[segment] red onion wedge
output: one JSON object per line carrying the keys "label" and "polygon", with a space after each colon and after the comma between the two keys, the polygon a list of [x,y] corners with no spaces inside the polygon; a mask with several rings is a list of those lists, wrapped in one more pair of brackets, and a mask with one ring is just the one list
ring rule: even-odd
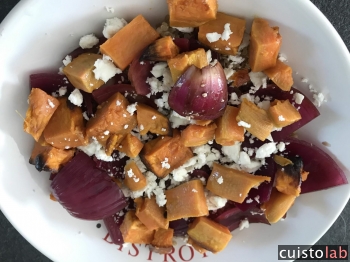
{"label": "red onion wedge", "polygon": [[227,102],[228,97],[227,82],[224,72],[220,63],[216,63],[214,66],[209,65],[201,69],[198,68],[193,65],[189,67],[176,83],[170,92],[169,99],[169,104],[171,108],[179,114],[186,117],[190,117],[197,120],[213,120],[221,116],[224,112]]}
{"label": "red onion wedge", "polygon": [[123,237],[120,230],[120,226],[122,223],[124,219],[124,216],[119,216],[118,214],[114,214],[114,215],[104,218],[103,221],[112,240],[114,244],[120,245],[124,243]]}
{"label": "red onion wedge", "polygon": [[129,68],[128,75],[128,77],[131,83],[135,88],[137,94],[142,95],[146,95],[150,93],[151,91],[150,85],[146,82],[147,78],[152,76],[151,71],[153,67],[154,63],[150,63],[152,62],[146,60],[142,61],[140,61],[140,57],[138,55],[132,62]]}
{"label": "red onion wedge", "polygon": [[67,87],[67,91],[68,93],[73,92],[74,88],[70,83],[66,77],[65,75],[61,75],[56,73],[37,73],[39,74],[34,74],[30,75],[30,88],[37,88],[41,89],[50,95],[54,92],[59,91],[57,90],[61,87]]}
{"label": "red onion wedge", "polygon": [[117,178],[124,179],[124,168],[126,164],[127,160],[129,160],[129,157],[126,156],[120,159],[118,158],[115,160],[111,162],[107,162],[102,160],[97,159],[94,155],[93,159],[95,162],[97,168],[110,174]]}
{"label": "red onion wedge", "polygon": [[95,162],[83,152],[78,152],[74,158],[56,175],[52,182],[51,187],[53,195],[70,214],[75,217],[87,220],[99,220],[110,216],[123,209],[128,204],[121,190],[115,182],[109,177],[107,173],[96,168]]}
{"label": "red onion wedge", "polygon": [[291,143],[286,146],[286,152],[288,153],[286,157],[299,155],[303,161],[305,171],[310,172],[306,181],[302,182],[301,189],[301,193],[305,193],[312,192],[333,187],[349,183],[348,182],[346,176],[343,171],[331,157],[319,148],[312,144],[308,142],[294,138],[290,138],[283,140],[286,143]]}

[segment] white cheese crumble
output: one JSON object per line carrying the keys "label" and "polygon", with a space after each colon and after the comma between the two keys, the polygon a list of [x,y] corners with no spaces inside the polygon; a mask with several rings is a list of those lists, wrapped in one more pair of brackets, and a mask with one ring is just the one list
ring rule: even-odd
{"label": "white cheese crumble", "polygon": [[61,87],[60,87],[58,91],[59,95],[60,96],[64,96],[65,95],[67,91],[67,87],[65,86]]}
{"label": "white cheese crumble", "polygon": [[287,58],[285,54],[280,53],[278,57],[278,60],[282,62],[286,62],[287,60]]}
{"label": "white cheese crumble", "polygon": [[221,37],[221,34],[217,33],[218,32],[215,32],[211,33],[207,33],[206,36],[207,40],[211,43],[218,41]]}
{"label": "white cheese crumble", "polygon": [[235,142],[235,144],[231,146],[222,146],[222,153],[231,161],[238,163],[239,159],[239,155],[241,150],[241,143],[239,142]]}
{"label": "white cheese crumble", "polygon": [[192,192],[197,193],[198,191],[196,189],[192,189]]}
{"label": "white cheese crumble", "polygon": [[236,93],[235,92],[231,93],[231,94],[229,102],[231,105],[237,105],[241,104],[241,102]]}
{"label": "white cheese crumble", "polygon": [[293,98],[297,104],[302,104],[304,97],[305,96],[299,93],[295,93],[293,96]]}
{"label": "white cheese crumble", "polygon": [[155,64],[152,69],[151,72],[153,76],[157,78],[163,76],[165,69],[166,71],[167,66],[168,66],[166,62],[160,62],[156,64]]}
{"label": "white cheese crumble", "polygon": [[49,99],[48,98],[48,103],[51,108],[55,108],[55,104]]}
{"label": "white cheese crumble", "polygon": [[284,115],[279,115],[278,117],[279,121],[283,122],[283,121],[287,120],[282,116]]}
{"label": "white cheese crumble", "polygon": [[110,132],[107,130],[102,133],[105,135],[109,135]]}
{"label": "white cheese crumble", "polygon": [[315,106],[320,107],[323,103],[324,102],[326,101],[324,95],[321,93],[315,93],[317,94],[313,94],[313,96],[314,102],[313,100],[314,105],[317,105]]}
{"label": "white cheese crumble", "polygon": [[95,155],[97,159],[102,160],[107,162],[111,162],[113,161],[113,157],[111,156],[107,156],[103,147],[97,140],[92,140],[91,143],[85,146],[81,146],[77,148],[81,150],[85,153],[90,156]]}
{"label": "white cheese crumble", "polygon": [[82,37],[81,38],[79,42],[80,47],[83,49],[89,49],[93,47],[99,43],[99,39],[93,34],[89,34]]}
{"label": "white cheese crumble", "polygon": [[104,27],[103,32],[104,37],[108,39],[110,38],[127,24],[127,23],[123,18],[119,19],[118,17],[113,17],[115,18],[107,19]]}
{"label": "white cheese crumble", "polygon": [[246,128],[250,128],[251,126],[252,125],[243,121],[239,121],[237,124],[239,125],[237,126],[241,126]]}
{"label": "white cheese crumble", "polygon": [[270,107],[270,101],[264,100],[262,101],[257,103],[257,105],[260,109],[261,108],[265,110],[268,110]]}
{"label": "white cheese crumble", "polygon": [[223,182],[223,178],[221,175],[218,179],[217,177],[217,182],[218,184],[222,184]]}
{"label": "white cheese crumble", "polygon": [[126,123],[126,125],[124,125],[124,129],[127,129],[129,127]]}
{"label": "white cheese crumble", "polygon": [[224,26],[224,30],[221,36],[221,40],[225,41],[229,40],[231,34],[233,33],[230,28],[230,23],[226,23]]}
{"label": "white cheese crumble", "polygon": [[126,110],[128,111],[130,115],[133,115],[134,113],[137,109],[137,102],[129,105],[128,105]]}
{"label": "white cheese crumble", "polygon": [[260,146],[256,152],[256,158],[258,159],[262,159],[268,157],[270,157],[272,153],[274,153],[276,150],[276,143],[272,142],[268,143],[263,144],[261,147]]}
{"label": "white cheese crumble", "polygon": [[83,114],[84,119],[88,121],[89,119],[89,118],[86,111],[84,111]]}
{"label": "white cheese crumble", "polygon": [[63,62],[64,66],[66,66],[72,62],[72,56],[68,55],[67,55],[62,62]]}
{"label": "white cheese crumble", "polygon": [[81,106],[83,102],[83,96],[79,90],[80,89],[76,89],[69,95],[68,99],[71,103],[80,107],[81,107]]}
{"label": "white cheese crumble", "polygon": [[169,121],[171,122],[172,128],[178,128],[179,126],[186,125],[190,124],[190,118],[186,118],[178,114],[177,112],[173,111],[170,114]]}
{"label": "white cheese crumble", "polygon": [[238,55],[232,56],[234,55],[229,55],[228,58],[231,62],[232,60],[232,64],[237,65],[237,64],[241,64],[245,59],[244,57]]}
{"label": "white cheese crumble", "polygon": [[260,87],[265,88],[266,88],[267,84],[267,76],[262,72],[249,72],[249,77],[257,91]]}
{"label": "white cheese crumble", "polygon": [[227,202],[227,199],[220,197],[214,194],[209,191],[205,191],[206,202],[208,207],[208,210],[216,210],[221,208],[225,206]]}
{"label": "white cheese crumble", "polygon": [[212,60],[212,56],[210,48],[206,53],[206,57],[207,57],[208,64],[210,64]]}
{"label": "white cheese crumble", "polygon": [[157,118],[154,114],[154,116],[152,116],[152,120],[155,120]]}
{"label": "white cheese crumble", "polygon": [[114,11],[115,11],[113,7],[109,7],[107,6],[105,7],[107,11],[107,12],[114,13]]}
{"label": "white cheese crumble", "polygon": [[306,83],[310,82],[308,81],[310,80],[306,78],[302,78],[301,81],[301,82]]}
{"label": "white cheese crumble", "polygon": [[192,33],[194,29],[193,27],[172,27],[179,31],[185,33]]}
{"label": "white cheese crumble", "polygon": [[249,228],[249,222],[247,218],[246,217],[243,221],[242,219],[239,225],[239,229],[242,230],[245,228]]}
{"label": "white cheese crumble", "polygon": [[98,80],[100,79],[106,83],[107,81],[117,74],[123,73],[122,72],[122,71],[114,65],[114,64],[111,60],[111,58],[105,55],[103,55],[103,59],[97,59],[94,64],[95,68],[93,71],[96,80]]}
{"label": "white cheese crumble", "polygon": [[235,72],[236,71],[230,68],[224,68],[224,72],[227,80],[229,81],[229,79]]}
{"label": "white cheese crumble", "polygon": [[246,200],[246,203],[250,204],[251,203],[254,201],[250,198]]}
{"label": "white cheese crumble", "polygon": [[165,158],[163,162],[162,160],[161,163],[162,168],[169,169],[170,169],[171,166],[170,165],[168,162],[170,160],[167,158]]}
{"label": "white cheese crumble", "polygon": [[117,107],[118,106],[122,105],[121,104],[121,103],[118,99],[116,102]]}

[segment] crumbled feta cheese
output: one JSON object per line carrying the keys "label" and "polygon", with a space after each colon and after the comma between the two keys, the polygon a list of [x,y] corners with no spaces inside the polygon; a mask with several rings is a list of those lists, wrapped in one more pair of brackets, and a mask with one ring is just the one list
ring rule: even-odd
{"label": "crumbled feta cheese", "polygon": [[192,189],[192,192],[197,193],[198,191],[196,189]]}
{"label": "crumbled feta cheese", "polygon": [[188,180],[189,176],[187,171],[186,168],[180,167],[178,168],[173,170],[172,173],[173,179],[178,182],[180,182]]}
{"label": "crumbled feta cheese", "polygon": [[223,178],[221,175],[217,180],[218,185],[219,184],[222,184],[223,182]]}
{"label": "crumbled feta cheese", "polygon": [[127,129],[129,127],[126,123],[126,125],[124,125],[124,129]]}
{"label": "crumbled feta cheese", "polygon": [[229,81],[229,79],[235,72],[236,71],[230,68],[224,68],[224,72],[227,80]]}
{"label": "crumbled feta cheese", "polygon": [[165,158],[164,161],[161,161],[162,168],[169,169],[170,169],[170,164],[168,163],[169,159],[167,158]]}
{"label": "crumbled feta cheese", "polygon": [[249,173],[254,173],[261,168],[262,164],[260,161],[250,160],[252,161],[248,164],[242,165],[240,166],[241,170],[242,170]]}
{"label": "crumbled feta cheese", "polygon": [[117,107],[118,106],[122,105],[121,104],[121,103],[118,99],[116,102]]}
{"label": "crumbled feta cheese", "polygon": [[237,64],[241,64],[245,59],[244,57],[238,55],[232,56],[234,55],[229,55],[228,58],[231,62],[232,60],[232,64],[237,65]]}
{"label": "crumbled feta cheese", "polygon": [[253,84],[257,91],[261,86],[264,88],[266,88],[267,84],[267,76],[262,72],[249,72],[249,77]]}
{"label": "crumbled feta cheese", "polygon": [[304,97],[305,96],[299,93],[295,93],[293,96],[293,98],[297,104],[302,104]]}
{"label": "crumbled feta cheese", "polygon": [[315,104],[318,108],[319,107],[323,104],[322,103],[326,101],[324,95],[321,93],[317,93],[313,95],[314,102],[313,100],[314,106]]}
{"label": "crumbled feta cheese", "polygon": [[241,95],[240,99],[242,102],[245,98],[246,99],[251,102],[254,103],[255,101],[255,97],[250,94],[243,94],[245,95]]}
{"label": "crumbled feta cheese", "polygon": [[105,9],[106,7],[107,12],[114,13],[114,9],[115,8],[106,6]]}
{"label": "crumbled feta cheese", "polygon": [[128,105],[126,110],[128,111],[130,115],[133,115],[134,113],[137,109],[137,102],[129,105]]}
{"label": "crumbled feta cheese", "polygon": [[301,82],[306,83],[310,82],[309,81],[307,78],[303,78],[302,77]]}
{"label": "crumbled feta cheese", "polygon": [[62,62],[63,62],[64,66],[66,66],[72,62],[72,56],[68,55],[67,55]]}
{"label": "crumbled feta cheese", "polygon": [[107,130],[105,132],[104,130],[104,135],[109,135],[110,132]]}
{"label": "crumbled feta cheese", "polygon": [[247,128],[250,128],[251,126],[251,124],[249,124],[243,121],[240,121],[237,123],[239,127],[240,126]]}
{"label": "crumbled feta cheese", "polygon": [[278,60],[282,62],[286,62],[287,60],[287,56],[286,58],[285,54],[280,53],[278,57]]}
{"label": "crumbled feta cheese", "polygon": [[278,117],[279,121],[283,121],[281,122],[285,121],[285,117],[284,119],[283,115],[279,115]]}
{"label": "crumbled feta cheese", "polygon": [[152,116],[152,120],[155,120],[157,118],[154,114],[154,116]]}
{"label": "crumbled feta cheese", "polygon": [[205,193],[206,201],[208,208],[208,210],[216,210],[221,208],[225,206],[227,202],[227,199],[220,197],[216,195],[215,195],[209,191],[206,191]]}
{"label": "crumbled feta cheese", "polygon": [[230,23],[226,23],[224,26],[224,30],[221,36],[221,40],[225,41],[229,40],[231,34],[233,33],[230,28]]}
{"label": "crumbled feta cheese", "polygon": [[207,39],[210,43],[218,41],[221,37],[221,34],[217,33],[218,32],[215,32],[211,33],[207,33],[206,36]]}
{"label": "crumbled feta cheese", "polygon": [[239,229],[242,230],[245,228],[249,228],[249,222],[247,218],[246,217],[243,221],[242,219],[239,225]]}
{"label": "crumbled feta cheese", "polygon": [[77,148],[81,150],[85,153],[90,156],[95,155],[97,159],[102,160],[107,162],[111,162],[113,161],[113,157],[111,156],[107,156],[103,147],[97,140],[93,140],[91,143],[85,146],[81,146]]}
{"label": "crumbled feta cheese", "polygon": [[68,99],[71,103],[80,107],[81,107],[81,106],[83,102],[83,96],[79,90],[80,89],[76,89],[69,95]]}
{"label": "crumbled feta cheese", "polygon": [[172,128],[178,128],[179,126],[186,125],[190,124],[190,119],[188,118],[186,118],[180,115],[174,111],[173,110],[170,114],[169,121],[171,122]]}
{"label": "crumbled feta cheese", "polygon": [[236,163],[238,163],[239,159],[239,155],[241,150],[241,144],[240,142],[236,142],[234,145],[230,146],[222,146],[222,153],[230,160]]}
{"label": "crumbled feta cheese", "polygon": [[193,27],[172,27],[174,28],[181,32],[186,33],[192,33],[194,29]]}
{"label": "crumbled feta cheese", "polygon": [[210,48],[206,53],[206,57],[207,57],[208,64],[210,64],[212,60],[212,56]]}
{"label": "crumbled feta cheese", "polygon": [[262,101],[258,103],[257,104],[258,107],[264,109],[264,110],[268,110],[270,107],[270,101],[262,100],[264,101]]}
{"label": "crumbled feta cheese", "polygon": [[80,47],[83,49],[88,49],[93,47],[99,43],[99,39],[93,34],[89,34],[82,37],[81,38],[79,42]]}
{"label": "crumbled feta cheese", "polygon": [[260,196],[258,195],[254,198],[257,203],[260,203]]}
{"label": "crumbled feta cheese", "polygon": [[272,153],[276,151],[276,143],[272,142],[268,143],[266,143],[261,146],[256,152],[256,158],[258,159],[262,159],[268,157],[270,157]]}
{"label": "crumbled feta cheese", "polygon": [[144,131],[144,126],[141,124],[139,128],[141,132],[143,129]]}
{"label": "crumbled feta cheese", "polygon": [[278,151],[283,152],[285,149],[286,144],[283,142],[281,142],[277,144],[277,147]]}
{"label": "crumbled feta cheese", "polygon": [[65,95],[67,91],[67,87],[65,86],[61,86],[63,87],[60,87],[58,91],[59,95],[60,96],[64,96]]}
{"label": "crumbled feta cheese", "polygon": [[54,108],[55,106],[55,104],[49,99],[48,98],[48,103],[51,108]]}
{"label": "crumbled feta cheese", "polygon": [[238,164],[242,165],[246,165],[250,164],[251,161],[249,156],[246,152],[242,151],[241,151],[239,155],[239,159]]}
{"label": "crumbled feta cheese", "polygon": [[246,203],[250,204],[251,203],[254,201],[250,198],[246,200]]}
{"label": "crumbled feta cheese", "polygon": [[235,92],[233,92],[232,94],[231,92],[229,103],[232,105],[239,105],[241,103],[240,100]]}
{"label": "crumbled feta cheese", "polygon": [[89,118],[86,111],[84,111],[83,114],[84,119],[88,121],[89,119]]}
{"label": "crumbled feta cheese", "polygon": [[107,81],[117,74],[123,73],[122,72],[122,71],[114,65],[115,64],[111,61],[110,57],[103,55],[103,59],[97,59],[94,64],[95,68],[93,71],[94,75],[95,75],[95,79],[99,80],[100,79],[106,83]]}
{"label": "crumbled feta cheese", "polygon": [[167,66],[168,66],[166,62],[160,62],[156,64],[155,64],[152,69],[151,72],[153,76],[157,78],[163,76],[165,69],[166,71]]}
{"label": "crumbled feta cheese", "polygon": [[113,17],[115,18],[107,19],[104,27],[103,32],[104,37],[108,39],[110,38],[122,28],[126,25],[127,25],[127,23],[123,18],[119,19],[118,17]]}

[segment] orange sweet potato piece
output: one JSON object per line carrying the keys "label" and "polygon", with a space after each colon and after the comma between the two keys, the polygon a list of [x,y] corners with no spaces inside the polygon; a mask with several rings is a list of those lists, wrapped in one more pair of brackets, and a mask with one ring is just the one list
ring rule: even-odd
{"label": "orange sweet potato piece", "polygon": [[145,144],[143,149],[140,154],[140,156],[144,164],[156,175],[160,178],[166,177],[170,172],[179,167],[189,160],[193,155],[191,149],[187,148],[182,144],[180,136],[176,136],[172,137],[164,136],[166,137],[159,137]]}
{"label": "orange sweet potato piece", "polygon": [[205,50],[203,48],[199,48],[199,49],[193,51],[187,52],[182,53],[173,58],[168,60],[168,65],[171,72],[172,78],[175,83],[181,75],[192,65],[194,65],[198,68],[202,68],[208,65],[208,61]]}
{"label": "orange sweet potato piece", "polygon": [[122,141],[125,137],[127,135],[123,134],[113,134],[109,135],[107,140],[106,143],[105,149],[106,155],[111,156],[114,150],[119,149],[118,147]]}
{"label": "orange sweet potato piece", "polygon": [[165,217],[165,207],[159,207],[154,196],[150,197],[152,198],[146,198],[144,199],[140,198],[136,201],[137,205],[136,211],[136,215],[145,226],[150,229],[153,230],[161,228],[166,229],[169,227],[169,223],[167,219]]}
{"label": "orange sweet potato piece", "polygon": [[68,150],[58,149],[53,147],[49,145],[45,146],[41,145],[39,142],[35,142],[35,144],[30,157],[29,163],[35,165],[35,168],[39,171],[58,172],[63,165],[69,161],[74,155],[75,150],[73,149]]}
{"label": "orange sweet potato piece", "polygon": [[187,243],[190,245],[197,251],[201,254],[203,254],[209,250],[207,250],[205,249],[195,242],[192,238],[188,237],[188,239]]}
{"label": "orange sweet potato piece", "polygon": [[207,126],[213,122],[212,120],[195,120],[195,124],[201,126]]}
{"label": "orange sweet potato piece", "polygon": [[132,191],[136,191],[141,190],[147,186],[147,182],[146,178],[142,173],[134,161],[131,160],[125,165],[124,170],[125,175],[124,182],[125,186],[129,188]]}
{"label": "orange sweet potato piece", "polygon": [[57,199],[52,195],[54,194],[50,193],[50,199],[53,201],[57,202]]}
{"label": "orange sweet potato piece", "polygon": [[128,133],[121,142],[119,146],[117,148],[119,151],[125,153],[128,157],[133,158],[134,158],[139,155],[144,145],[138,138]]}
{"label": "orange sweet potato piece", "polygon": [[160,135],[171,135],[172,131],[169,120],[166,116],[163,115],[155,109],[151,107],[144,104],[138,103],[137,106],[137,118],[138,126],[140,130],[140,134],[143,135],[147,134],[147,132],[149,132]]}
{"label": "orange sweet potato piece", "polygon": [[269,117],[267,112],[246,99],[244,99],[240,106],[238,114],[236,118],[237,122],[242,121],[251,126],[245,128],[252,134],[262,141],[263,141],[269,136],[272,131],[274,126],[273,123]]}
{"label": "orange sweet potato piece", "polygon": [[[106,141],[106,137],[105,132],[107,131],[112,134],[125,134],[129,133],[136,125],[136,115],[130,115],[126,107],[130,104],[125,97],[121,93],[116,93],[109,98],[107,102],[106,102],[98,109],[94,118],[90,118],[86,126],[86,134],[88,138],[95,137],[97,140]],[[124,114],[127,117],[123,117]]]}
{"label": "orange sweet potato piece", "polygon": [[175,57],[175,56],[179,54],[179,49],[175,43],[173,41],[172,37],[168,36],[163,37],[157,40],[146,49],[142,56],[143,59],[154,61],[167,61],[167,60]]}
{"label": "orange sweet potato piece", "polygon": [[281,89],[285,91],[290,91],[293,84],[294,83],[292,73],[292,68],[284,63],[280,61],[277,59],[275,67],[271,67],[263,71],[280,89]]}
{"label": "orange sweet potato piece", "polygon": [[126,214],[122,223],[120,227],[120,230],[122,234],[124,242],[138,244],[151,244],[152,241],[154,237],[154,230],[149,229],[137,218],[135,214],[135,210],[129,210]]}
{"label": "orange sweet potato piece", "polygon": [[268,111],[269,115],[273,122],[276,127],[284,127],[294,123],[295,122],[301,119],[301,116],[298,110],[287,100],[281,101],[276,99],[271,105]]}
{"label": "orange sweet potato piece", "polygon": [[169,22],[171,27],[196,27],[207,22],[215,19],[217,14],[218,5],[216,0],[168,0],[168,6],[170,18]]}
{"label": "orange sweet potato piece", "polygon": [[[215,20],[207,22],[199,27],[198,38],[200,42],[221,54],[230,55],[237,55],[238,48],[241,43],[243,39],[246,23],[244,19],[239,18],[219,12],[218,12]],[[221,34],[224,32],[224,27],[226,23],[230,24],[230,29],[232,33],[228,40],[224,40],[220,39],[214,42],[210,42],[207,38],[207,34],[215,32]]]}
{"label": "orange sweet potato piece", "polygon": [[235,121],[239,111],[239,109],[233,106],[227,106],[224,113],[221,117],[216,120],[217,126],[217,128],[215,132],[215,141],[219,144],[225,146],[229,146],[234,145],[236,141],[244,141],[244,129],[242,126],[238,126],[237,121]]}
{"label": "orange sweet potato piece", "polygon": [[253,21],[250,38],[249,55],[249,64],[253,72],[259,72],[275,66],[282,41],[282,37],[279,33],[279,27],[270,27],[268,22],[264,19],[260,18],[255,18]]}
{"label": "orange sweet potato piece", "polygon": [[204,216],[208,215],[208,207],[207,205],[202,182],[199,180],[191,180],[180,185],[176,187],[165,191],[167,201],[166,205],[167,213],[167,220],[171,221],[183,218],[192,217],[197,217]]}
{"label": "orange sweet potato piece", "polygon": [[173,247],[173,243],[172,241],[174,233],[174,230],[170,228],[168,229],[159,228],[155,233],[154,238],[151,244],[155,247],[158,248],[169,248]]}
{"label": "orange sweet potato piece", "polygon": [[142,15],[138,15],[128,24],[116,33],[112,38],[108,39],[105,43],[100,46],[100,49],[102,53],[109,56],[118,67],[123,71],[141,51],[156,40],[159,36],[158,32],[148,23]]}
{"label": "orange sweet potato piece", "polygon": [[190,125],[183,130],[181,134],[181,140],[185,147],[191,147],[200,146],[205,144],[209,141],[214,139],[215,131],[217,127],[215,123],[213,123],[207,126],[194,125]]}
{"label": "orange sweet potato piece", "polygon": [[87,142],[85,138],[85,130],[84,121],[82,113],[82,109],[76,106],[68,106],[66,96],[58,99],[60,103],[57,109],[51,118],[44,131],[43,134],[46,142],[57,148],[61,149],[65,149],[72,148],[85,145]]}
{"label": "orange sweet potato piece", "polygon": [[90,93],[94,90],[97,89],[104,84],[104,81],[96,79],[93,71],[96,67],[94,65],[97,59],[102,59],[101,55],[90,53],[84,53],[76,58],[63,69],[63,72],[67,77],[74,87],[82,90],[86,92]]}
{"label": "orange sweet potato piece", "polygon": [[264,212],[267,219],[270,223],[275,223],[279,221],[286,213],[294,203],[296,196],[284,194],[273,188],[271,194],[270,199],[266,202],[262,204],[261,208]]}
{"label": "orange sweet potato piece", "polygon": [[36,88],[32,88],[31,92],[28,99],[29,104],[23,126],[24,131],[33,136],[34,140],[38,141],[50,119],[59,106],[59,101],[55,98],[49,95],[40,89]]}
{"label": "orange sweet potato piece", "polygon": [[230,200],[238,203],[242,203],[248,194],[251,188],[260,185],[262,182],[271,180],[271,178],[266,176],[253,175],[246,172],[223,166],[215,162],[210,176],[208,180],[206,188],[213,193],[221,197],[226,198]]}
{"label": "orange sweet potato piece", "polygon": [[249,71],[248,69],[247,69],[238,69],[230,78],[233,82],[233,87],[239,87],[245,85],[249,80],[250,82]]}
{"label": "orange sweet potato piece", "polygon": [[232,237],[231,233],[228,228],[218,223],[213,221],[206,217],[198,217],[191,223],[188,229],[188,234],[191,239],[195,243],[199,246],[214,253],[222,251],[228,244]]}

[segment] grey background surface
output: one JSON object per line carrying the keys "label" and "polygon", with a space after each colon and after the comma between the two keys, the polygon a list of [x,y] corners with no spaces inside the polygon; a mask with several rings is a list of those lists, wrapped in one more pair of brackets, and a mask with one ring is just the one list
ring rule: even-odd
{"label": "grey background surface", "polygon": [[[13,227],[0,211],[0,262],[21,262],[19,261],[28,262],[41,262],[52,261],[44,256],[23,238]],[[311,0],[325,15],[330,21],[339,33],[350,51],[350,0]],[[324,236],[319,240],[317,244],[327,245],[342,244],[350,244],[350,203],[348,203],[340,216]],[[11,10],[20,0],[0,0],[0,23]]]}

